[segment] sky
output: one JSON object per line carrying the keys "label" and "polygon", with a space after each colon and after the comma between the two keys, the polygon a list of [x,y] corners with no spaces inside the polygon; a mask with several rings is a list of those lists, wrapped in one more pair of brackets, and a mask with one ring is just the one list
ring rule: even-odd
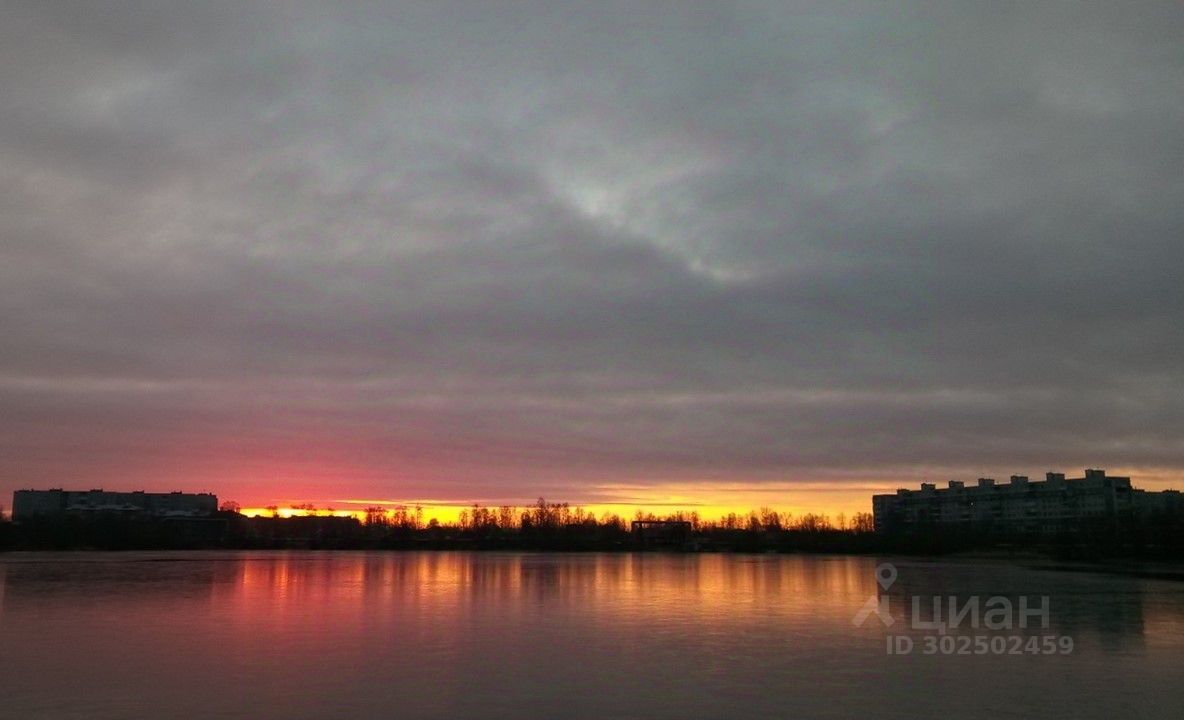
{"label": "sky", "polygon": [[0,504],[17,488],[207,490],[249,506],[389,502],[519,504],[541,496],[595,507],[780,508],[800,512],[869,510],[871,492],[937,481],[1104,466],[1152,489],[1184,484],[1184,6],[1176,2],[445,2],[12,2],[0,6]]}

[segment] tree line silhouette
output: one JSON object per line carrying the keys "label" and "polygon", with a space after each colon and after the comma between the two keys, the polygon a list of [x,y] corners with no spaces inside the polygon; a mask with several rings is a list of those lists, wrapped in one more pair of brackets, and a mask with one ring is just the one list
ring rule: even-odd
{"label": "tree line silhouette", "polygon": [[361,517],[337,516],[308,504],[291,508],[302,514],[286,517],[276,506],[268,516],[245,517],[236,503],[226,502],[213,517],[154,519],[115,514],[77,515],[31,518],[14,523],[0,515],[0,550],[77,549],[109,550],[195,548],[261,549],[400,549],[618,551],[661,548],[667,550],[737,552],[889,553],[925,555],[988,551],[993,553],[1036,552],[1055,558],[1090,561],[1129,557],[1179,561],[1184,557],[1184,519],[1178,514],[1083,519],[1051,534],[1022,535],[986,526],[921,524],[904,531],[875,531],[871,513],[830,516],[812,513],[795,516],[768,508],[708,519],[691,510],[660,514],[637,512],[630,520],[612,512],[596,515],[580,507],[540,500],[528,507],[474,505],[461,511],[454,523],[425,518],[421,507],[366,507]]}
{"label": "tree line silhouette", "polygon": [[688,531],[675,542],[660,545],[671,550],[872,552],[875,548],[872,515],[858,512],[851,517],[809,513],[797,517],[765,507],[745,514],[730,513],[717,519],[704,519],[695,511],[678,511],[662,515],[638,511],[630,520],[611,512],[598,516],[581,507],[539,498],[534,505],[523,507],[474,505],[461,511],[455,523],[424,518],[422,507],[366,507],[361,518],[332,515],[333,511],[306,504],[290,508],[300,514],[288,516],[275,506],[267,516],[245,517],[237,503],[224,502],[215,517],[155,519],[116,515],[39,517],[16,523],[0,522],[0,549],[139,549],[216,547],[250,549],[298,548],[359,549],[470,549],[611,551],[636,549],[643,546],[633,528],[633,520],[679,524]]}

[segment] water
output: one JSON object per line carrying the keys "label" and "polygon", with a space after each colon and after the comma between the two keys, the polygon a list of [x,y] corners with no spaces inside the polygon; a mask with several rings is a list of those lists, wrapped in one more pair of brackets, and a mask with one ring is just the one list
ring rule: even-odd
{"label": "water", "polygon": [[[1179,718],[1184,712],[1184,583],[1012,567],[992,563],[895,562],[899,575],[887,592],[893,627],[873,615],[859,628],[851,619],[877,592],[874,558],[774,556],[403,553],[290,553],[0,555],[0,718],[657,718],[912,717]],[[912,595],[1049,596],[1049,629],[997,632],[961,628],[952,635],[1072,637],[1072,654],[924,655],[925,630],[908,627]],[[912,654],[888,655],[885,637],[903,634],[916,642]]]}

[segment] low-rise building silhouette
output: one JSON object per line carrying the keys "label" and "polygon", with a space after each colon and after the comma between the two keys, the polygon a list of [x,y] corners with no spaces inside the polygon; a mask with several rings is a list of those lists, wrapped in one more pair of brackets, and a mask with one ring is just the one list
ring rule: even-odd
{"label": "low-rise building silhouette", "polygon": [[211,516],[218,510],[217,497],[209,493],[149,493],[141,491],[125,492],[115,492],[98,489],[83,491],[68,491],[60,489],[44,490],[17,490],[13,495],[12,518],[16,521],[37,517],[56,517],[68,515],[98,516],[109,515],[160,518],[186,518]]}
{"label": "low-rise building silhouette", "polygon": [[950,481],[947,488],[937,488],[933,483],[922,483],[920,490],[899,489],[896,493],[872,496],[875,528],[879,532],[908,531],[935,525],[973,527],[997,532],[1051,534],[1091,518],[1113,518],[1160,513],[1176,513],[1184,511],[1181,492],[1173,490],[1154,492],[1133,488],[1129,477],[1108,476],[1103,469],[1086,469],[1084,477],[1066,479],[1063,473],[1048,472],[1044,481],[1030,481],[1027,476],[1013,475],[1008,483],[996,483],[992,478],[980,478],[976,485],[967,486],[962,481]]}
{"label": "low-rise building silhouette", "polygon": [[633,538],[635,545],[641,548],[681,548],[687,545],[692,539],[692,525],[689,521],[652,519],[650,520],[634,520],[631,525]]}

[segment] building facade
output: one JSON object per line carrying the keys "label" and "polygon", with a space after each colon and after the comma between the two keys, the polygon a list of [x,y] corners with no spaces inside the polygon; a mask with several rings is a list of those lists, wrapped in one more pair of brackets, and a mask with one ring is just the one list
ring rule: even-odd
{"label": "building facade", "polygon": [[162,518],[186,518],[211,516],[217,511],[217,497],[209,493],[149,493],[141,491],[127,492],[115,492],[99,489],[84,491],[68,491],[60,489],[44,490],[19,490],[13,493],[12,519],[17,521],[37,517],[51,517],[69,515],[82,515],[86,516],[111,515]]}
{"label": "building facade", "polygon": [[975,485],[968,486],[960,481],[950,481],[947,488],[938,488],[932,483],[922,483],[920,490],[899,489],[896,493],[872,496],[875,527],[878,532],[906,532],[922,527],[936,526],[977,528],[996,532],[1049,534],[1074,525],[1087,518],[1115,518],[1135,514],[1184,512],[1180,491],[1150,492],[1133,488],[1128,477],[1109,476],[1101,469],[1086,469],[1084,477],[1067,479],[1063,473],[1048,472],[1043,481],[1031,481],[1025,476],[1013,475],[1007,483],[997,483],[992,478],[980,478]]}

